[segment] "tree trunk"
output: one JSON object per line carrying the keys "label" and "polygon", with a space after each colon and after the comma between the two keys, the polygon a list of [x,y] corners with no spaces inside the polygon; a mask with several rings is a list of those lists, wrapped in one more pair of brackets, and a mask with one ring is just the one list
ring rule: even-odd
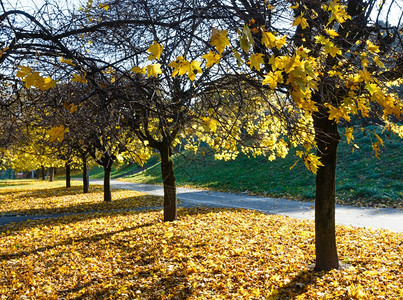
{"label": "tree trunk", "polygon": [[112,168],[112,164],[110,161],[104,165],[104,201],[107,202],[111,202],[112,200],[110,182],[110,177]]}
{"label": "tree trunk", "polygon": [[54,167],[51,167],[49,170],[49,181],[52,182],[54,181]]}
{"label": "tree trunk", "polygon": [[70,188],[71,186],[71,177],[70,170],[71,172],[70,165],[69,163],[68,163],[65,164],[66,176],[66,188]]}
{"label": "tree trunk", "polygon": [[163,183],[164,193],[164,221],[173,221],[177,219],[177,209],[176,186],[176,181],[175,179],[171,148],[168,143],[163,143],[159,150],[161,157],[161,167]]}
{"label": "tree trunk", "polygon": [[89,191],[89,172],[87,163],[87,159],[84,157],[82,158],[83,164],[83,193],[88,193]]}
{"label": "tree trunk", "polygon": [[328,112],[314,113],[315,138],[318,149],[317,154],[324,166],[319,168],[316,177],[315,221],[315,243],[316,259],[315,270],[322,270],[339,269],[339,264],[336,242],[335,221],[335,201],[337,148],[340,138],[338,131],[338,126],[335,122],[328,119]]}
{"label": "tree trunk", "polygon": [[45,167],[43,166],[41,166],[41,172],[42,180],[45,180],[46,175],[45,172]]}

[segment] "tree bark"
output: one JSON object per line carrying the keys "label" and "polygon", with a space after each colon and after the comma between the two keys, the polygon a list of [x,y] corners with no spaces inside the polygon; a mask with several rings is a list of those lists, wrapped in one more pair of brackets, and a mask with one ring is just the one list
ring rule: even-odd
{"label": "tree bark", "polygon": [[103,166],[104,168],[104,201],[107,202],[111,202],[112,200],[110,182],[110,178],[112,166],[112,164],[110,161]]}
{"label": "tree bark", "polygon": [[328,119],[328,113],[324,110],[314,114],[315,138],[318,149],[317,154],[324,165],[318,169],[316,177],[315,219],[315,243],[316,259],[315,270],[324,270],[339,269],[339,264],[336,243],[335,220],[335,201],[337,149],[340,138],[338,131],[338,125],[333,121]]}
{"label": "tree bark", "polygon": [[176,186],[176,182],[174,172],[174,166],[172,158],[172,151],[170,146],[167,142],[162,142],[161,146],[158,150],[160,151],[161,159],[161,167],[163,183],[164,193],[164,221],[173,221],[177,219],[177,209]]}
{"label": "tree bark", "polygon": [[66,188],[70,188],[71,186],[71,174],[70,170],[71,172],[70,164],[68,163],[65,164],[66,176]]}
{"label": "tree bark", "polygon": [[54,181],[54,167],[50,167],[52,168],[49,168],[49,181],[52,182]]}
{"label": "tree bark", "polygon": [[83,193],[88,193],[89,191],[89,172],[87,163],[87,159],[84,157],[82,158],[83,162]]}
{"label": "tree bark", "polygon": [[45,167],[43,166],[41,166],[41,176],[42,180],[45,180],[46,175],[45,172]]}

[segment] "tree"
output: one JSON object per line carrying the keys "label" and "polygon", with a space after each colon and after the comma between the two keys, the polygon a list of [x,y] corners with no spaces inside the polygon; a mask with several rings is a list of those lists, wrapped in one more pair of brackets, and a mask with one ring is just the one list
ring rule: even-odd
{"label": "tree", "polygon": [[[289,138],[289,145],[302,140],[306,151],[297,152],[303,159],[306,166],[316,174],[315,226],[316,270],[327,270],[339,267],[335,235],[335,183],[337,148],[340,138],[338,131],[340,120],[348,123],[351,116],[367,117],[370,111],[380,114],[380,118],[384,123],[384,127],[401,135],[402,127],[398,125],[402,117],[402,102],[394,90],[390,88],[390,83],[397,80],[395,84],[402,81],[402,33],[399,24],[394,26],[382,26],[380,22],[371,20],[370,16],[376,8],[375,1],[321,1],[315,2],[295,1],[290,9],[278,8],[266,3],[233,2],[226,7],[233,20],[242,19],[244,23],[243,29],[238,29],[240,42],[239,50],[246,59],[250,67],[245,69],[241,84],[249,87],[244,89],[257,91],[253,95],[260,94],[261,101],[266,101],[265,114],[275,117],[281,115],[284,123],[277,123],[283,128],[281,134]],[[248,108],[244,117],[241,110],[237,111],[230,130],[224,126],[215,125],[217,134],[222,133],[240,142],[243,131],[261,141],[274,129],[255,125],[261,124],[262,114],[252,121]],[[215,94],[215,99],[223,98],[223,93],[230,94],[232,100],[238,101],[238,108],[246,104],[245,95],[234,97],[233,89],[215,84],[220,94]],[[274,21],[280,12],[284,16],[290,16],[289,24],[296,27],[294,32],[283,30]],[[379,147],[383,142],[374,132],[375,138],[373,145],[375,155],[379,157]],[[217,148],[222,148],[220,137],[214,135],[208,141]],[[212,114],[208,118],[214,118],[219,125],[223,119],[227,124],[229,118]],[[353,140],[353,127],[348,127],[345,132],[349,143]],[[254,144],[242,149],[252,152],[260,145]],[[276,106],[270,105],[276,97],[283,97]],[[314,133],[314,139],[307,139],[304,135]],[[270,99],[268,89],[275,92]],[[385,5],[380,5],[379,11],[386,9]],[[313,148],[317,150],[316,155],[312,153]]]}

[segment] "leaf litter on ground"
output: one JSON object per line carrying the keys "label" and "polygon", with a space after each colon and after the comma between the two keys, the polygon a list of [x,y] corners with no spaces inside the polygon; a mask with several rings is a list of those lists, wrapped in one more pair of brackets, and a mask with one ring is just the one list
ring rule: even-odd
{"label": "leaf litter on ground", "polygon": [[[337,225],[337,239],[340,258],[347,266],[341,270],[326,272],[314,272],[309,267],[314,261],[314,222],[246,210],[202,208],[179,209],[179,220],[168,223],[162,222],[162,211],[119,211],[74,215],[53,219],[29,221],[0,227],[0,299],[262,299],[400,299],[403,295],[403,234],[382,230],[374,230]],[[54,193],[49,193],[48,198],[54,197]]]}

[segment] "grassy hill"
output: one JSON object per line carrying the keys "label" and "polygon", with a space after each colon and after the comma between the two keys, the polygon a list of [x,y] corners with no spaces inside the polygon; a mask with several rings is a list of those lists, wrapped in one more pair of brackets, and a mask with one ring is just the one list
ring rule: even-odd
{"label": "grassy hill", "polygon": [[[298,158],[293,150],[285,159],[278,159],[271,162],[265,157],[249,158],[242,154],[235,161],[223,161],[215,160],[212,151],[204,148],[200,153],[194,154],[190,152],[186,152],[175,155],[175,172],[178,185],[199,187],[223,191],[244,192],[275,197],[283,197],[308,200],[314,199],[315,191],[315,177],[305,167],[300,160],[291,171],[290,168]],[[379,133],[383,139],[385,146],[381,148],[380,161],[375,157],[371,144],[371,136],[361,132],[355,134],[355,143],[361,147],[352,152],[352,145],[348,145],[344,140],[340,143],[338,155],[337,184],[337,202],[343,204],[351,204],[361,206],[381,206],[403,207],[403,142],[398,137]],[[147,183],[161,183],[160,163],[150,166],[142,172],[126,176],[126,180]],[[126,166],[115,171],[115,175],[137,171],[132,167]]]}

